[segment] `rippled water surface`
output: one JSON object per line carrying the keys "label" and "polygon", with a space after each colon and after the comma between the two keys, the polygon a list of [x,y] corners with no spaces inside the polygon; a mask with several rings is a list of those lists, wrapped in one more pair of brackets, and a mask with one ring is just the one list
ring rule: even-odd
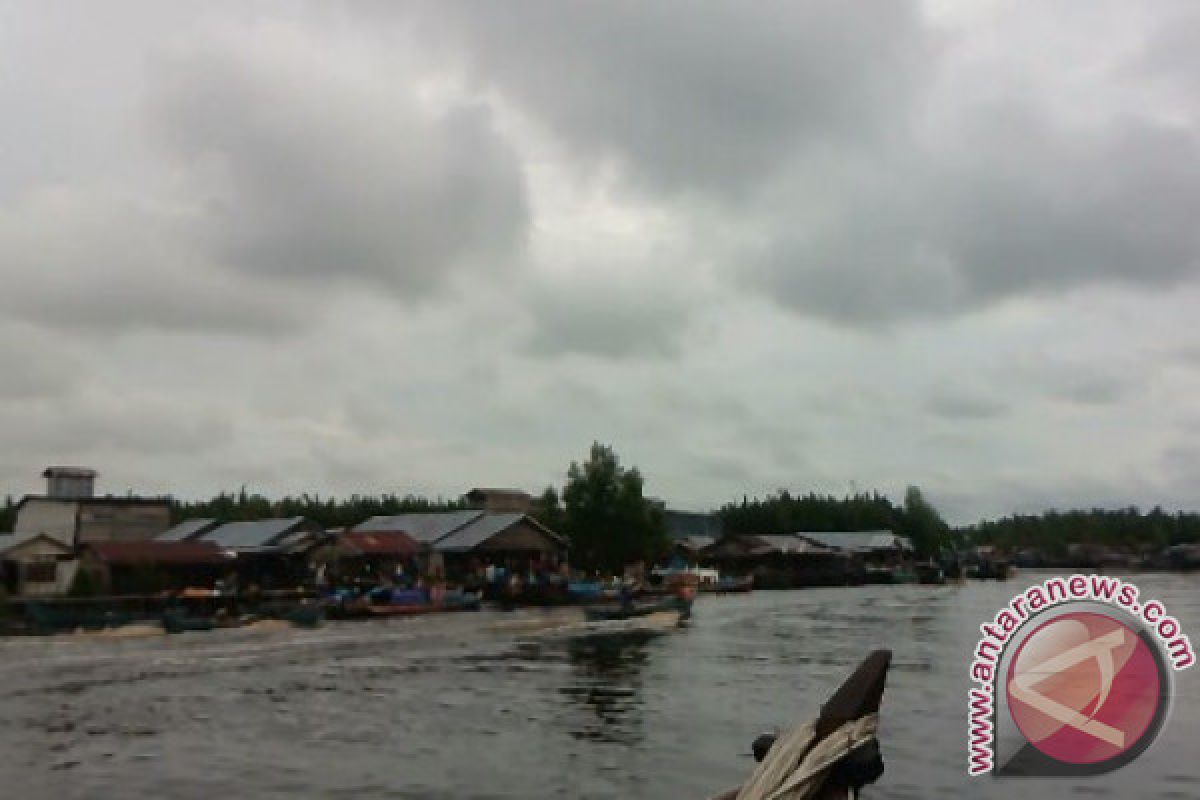
{"label": "rippled water surface", "polygon": [[[137,639],[70,637],[0,641],[0,796],[18,798],[355,798],[701,798],[737,782],[752,768],[748,743],[762,730],[813,716],[826,696],[870,648],[891,647],[896,656],[884,704],[881,739],[888,770],[867,798],[982,797],[1200,797],[1200,667],[1178,675],[1172,716],[1160,740],[1134,764],[1109,776],[1080,783],[974,780],[965,777],[965,674],[979,626],[1018,589],[1046,575],[1028,575],[1004,584],[974,583],[960,587],[870,587],[699,598],[694,625],[681,631],[593,635],[577,623],[576,612],[488,612],[370,623],[334,623],[316,631],[248,630]],[[1134,578],[1146,594],[1160,597],[1200,644],[1200,576],[1141,575]]]}

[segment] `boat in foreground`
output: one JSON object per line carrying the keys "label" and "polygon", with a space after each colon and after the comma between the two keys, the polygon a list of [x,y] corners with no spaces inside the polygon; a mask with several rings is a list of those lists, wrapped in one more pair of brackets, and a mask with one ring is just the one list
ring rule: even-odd
{"label": "boat in foreground", "polygon": [[875,781],[882,775],[884,767],[876,735],[879,711],[892,652],[878,649],[869,655],[823,706],[818,719],[779,735],[766,734],[755,740],[752,749],[759,764],[744,785],[716,796],[711,800],[802,800],[810,797],[819,800],[842,800],[856,796],[861,787]]}

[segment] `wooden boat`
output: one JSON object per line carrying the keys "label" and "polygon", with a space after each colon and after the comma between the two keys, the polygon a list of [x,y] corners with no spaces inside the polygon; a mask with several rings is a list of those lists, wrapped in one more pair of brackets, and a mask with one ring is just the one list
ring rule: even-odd
{"label": "wooden boat", "polygon": [[390,598],[380,595],[374,600],[370,593],[354,599],[327,606],[328,615],[341,619],[409,616],[441,612],[474,611],[481,609],[481,598],[478,593],[454,591],[444,593],[435,604],[422,593],[409,591],[398,593],[393,593]]}
{"label": "wooden boat", "polygon": [[[821,743],[838,746],[842,740],[829,738],[834,734],[879,712],[892,655],[889,650],[876,650],[868,656],[822,707],[819,717],[812,725],[812,737],[804,753],[793,753],[775,749],[777,742],[789,742],[788,735],[766,734],[757,738],[752,745],[756,761],[761,762],[746,785],[715,796],[712,800],[736,800],[741,793],[742,800],[763,800],[772,789],[776,776],[781,780],[793,774],[791,761],[798,759],[797,768],[812,767],[807,761]],[[824,800],[846,800],[857,795],[862,786],[874,782],[883,774],[884,766],[877,740],[872,735],[856,747],[850,749],[829,767],[816,772],[813,793],[804,795]]]}
{"label": "wooden boat", "polygon": [[983,559],[975,566],[967,570],[967,576],[981,580],[1007,580],[1011,573],[1011,566],[1009,562],[1001,559]]}
{"label": "wooden boat", "polygon": [[691,597],[670,596],[657,601],[645,602],[635,601],[613,605],[583,607],[587,621],[610,621],[634,619],[664,612],[678,612],[681,619],[690,618],[692,603]]}
{"label": "wooden boat", "polygon": [[754,578],[751,574],[742,577],[724,576],[714,583],[703,584],[699,587],[700,591],[719,594],[734,593],[747,593],[753,591]]}
{"label": "wooden boat", "polygon": [[944,585],[947,581],[945,572],[940,565],[932,561],[917,563],[914,568],[916,575],[917,582],[924,585]]}
{"label": "wooden boat", "polygon": [[29,630],[39,634],[63,632],[78,630],[99,630],[127,625],[142,618],[138,615],[129,611],[104,608],[89,604],[72,602],[52,603],[31,602],[26,605],[25,611]]}
{"label": "wooden boat", "polygon": [[195,631],[210,631],[217,627],[216,618],[210,615],[202,615],[190,613],[184,609],[168,609],[163,612],[161,621],[164,631],[171,634]]}
{"label": "wooden boat", "polygon": [[307,628],[319,627],[325,620],[325,609],[320,605],[313,602],[296,606],[288,610],[283,614],[283,618],[296,627]]}

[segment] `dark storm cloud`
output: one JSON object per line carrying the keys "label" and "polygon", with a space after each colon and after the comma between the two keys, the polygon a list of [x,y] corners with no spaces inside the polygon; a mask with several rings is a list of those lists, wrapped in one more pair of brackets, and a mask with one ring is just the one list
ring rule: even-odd
{"label": "dark storm cloud", "polygon": [[313,37],[247,49],[248,42],[219,43],[170,60],[164,67],[153,112],[173,155],[198,169],[209,168],[216,174],[203,216],[195,221],[199,237],[225,263],[248,274],[326,282],[343,278],[368,280],[408,298],[427,294],[454,268],[470,261],[492,270],[505,263],[523,239],[528,220],[522,176],[513,152],[495,131],[487,106],[457,103],[433,112],[420,108],[411,80],[393,80],[344,69]]}

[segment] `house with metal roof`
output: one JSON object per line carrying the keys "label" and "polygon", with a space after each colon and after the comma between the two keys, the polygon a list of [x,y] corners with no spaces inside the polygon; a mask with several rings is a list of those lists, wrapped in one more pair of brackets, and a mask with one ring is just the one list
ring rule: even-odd
{"label": "house with metal roof", "polygon": [[532,563],[560,562],[565,559],[567,548],[566,540],[525,513],[479,510],[413,513],[374,517],[353,528],[354,533],[402,532],[420,543],[427,569],[432,572],[461,570],[471,560],[499,564],[525,565]]}
{"label": "house with metal roof", "polygon": [[95,542],[84,546],[80,553],[81,567],[92,571],[105,592],[115,594],[147,594],[193,587],[210,588],[235,566],[236,554],[210,542],[200,541],[170,541],[149,540],[129,542]]}
{"label": "house with metal roof", "polygon": [[46,481],[46,493],[42,495],[26,495],[17,504],[14,532],[25,534],[46,534],[63,543],[73,547],[87,542],[112,540],[129,541],[152,538],[170,527],[170,500],[164,497],[114,496],[98,496],[94,494],[95,470],[78,467],[49,467],[42,474]]}
{"label": "house with metal roof", "polygon": [[301,585],[309,580],[311,571],[307,556],[328,539],[321,525],[302,517],[293,517],[231,522],[225,523],[184,541],[192,543],[209,543],[235,556],[234,569],[243,585],[253,583],[262,588],[277,588]]}
{"label": "house with metal roof", "polygon": [[11,595],[30,597],[60,595],[67,591],[73,579],[78,565],[72,547],[60,540],[47,534],[32,532],[0,534],[0,586]]}
{"label": "house with metal roof", "polygon": [[839,550],[857,555],[882,554],[887,553],[908,554],[913,551],[912,542],[906,537],[898,535],[889,530],[873,530],[871,531],[839,532],[798,532],[791,535],[805,538]]}
{"label": "house with metal roof", "polygon": [[241,553],[274,551],[279,552],[291,552],[305,547],[319,540],[325,533],[321,526],[301,516],[287,518],[273,518],[249,521],[229,522],[212,529],[192,540],[210,542],[226,549]]}
{"label": "house with metal roof", "polygon": [[845,585],[854,581],[855,570],[850,554],[800,534],[740,534],[725,537],[702,552],[702,561],[718,566],[723,574],[733,576],[753,575],[755,588],[795,588],[815,586]]}

